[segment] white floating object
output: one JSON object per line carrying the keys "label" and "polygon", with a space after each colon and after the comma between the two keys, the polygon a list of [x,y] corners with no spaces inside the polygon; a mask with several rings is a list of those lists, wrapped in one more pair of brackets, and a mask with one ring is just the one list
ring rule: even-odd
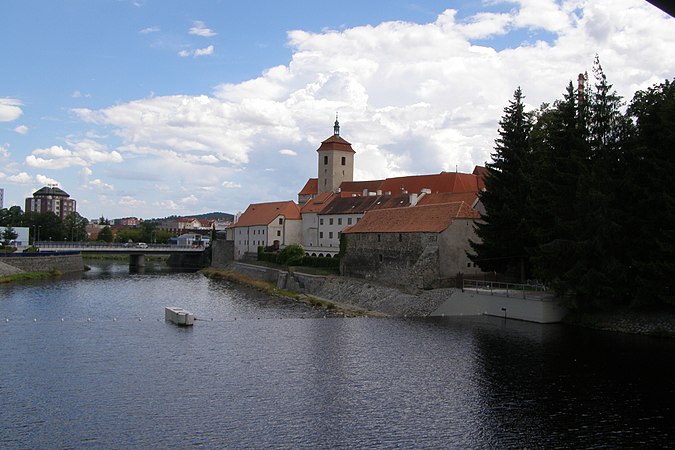
{"label": "white floating object", "polygon": [[173,323],[178,325],[187,326],[192,326],[194,323],[194,314],[185,310],[181,308],[175,307],[165,307],[165,320]]}

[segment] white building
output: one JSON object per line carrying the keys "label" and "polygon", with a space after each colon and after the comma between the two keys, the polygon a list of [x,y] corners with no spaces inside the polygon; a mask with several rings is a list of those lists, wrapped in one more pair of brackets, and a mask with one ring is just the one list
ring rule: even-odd
{"label": "white building", "polygon": [[256,204],[251,204],[230,229],[233,231],[234,249],[234,258],[238,260],[243,258],[246,253],[257,253],[258,247],[266,247],[273,246],[279,248],[292,244],[301,244],[302,238],[302,221],[298,205],[292,201],[284,201]]}

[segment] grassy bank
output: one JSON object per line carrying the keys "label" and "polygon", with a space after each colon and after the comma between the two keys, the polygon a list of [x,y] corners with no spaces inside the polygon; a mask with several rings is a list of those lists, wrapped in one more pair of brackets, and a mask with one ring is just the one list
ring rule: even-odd
{"label": "grassy bank", "polygon": [[327,300],[308,295],[277,288],[273,283],[263,281],[239,273],[224,269],[207,268],[201,270],[200,273],[209,278],[227,280],[234,283],[252,287],[260,291],[270,295],[291,299],[295,301],[309,305],[315,308],[321,309],[336,315],[357,316],[362,316],[367,315],[367,311],[354,309],[342,306]]}
{"label": "grassy bank", "polygon": [[23,272],[15,274],[8,275],[4,275],[0,276],[0,284],[3,284],[16,282],[20,282],[49,279],[52,278],[57,278],[63,274],[57,270],[53,270],[49,272]]}

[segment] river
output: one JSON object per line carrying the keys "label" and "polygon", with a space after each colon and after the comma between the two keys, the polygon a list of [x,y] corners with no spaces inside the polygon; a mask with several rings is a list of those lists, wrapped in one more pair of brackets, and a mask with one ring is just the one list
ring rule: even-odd
{"label": "river", "polygon": [[[675,442],[675,342],[671,339],[615,334],[558,325],[543,325],[486,317],[410,319],[324,317],[324,312],[195,273],[175,273],[151,264],[144,274],[130,274],[125,263],[92,260],[90,273],[55,281],[0,286],[0,341],[3,349],[0,370],[0,448],[478,448],[667,448]],[[163,320],[164,306],[178,306],[192,311],[198,319],[192,328],[177,327]]]}

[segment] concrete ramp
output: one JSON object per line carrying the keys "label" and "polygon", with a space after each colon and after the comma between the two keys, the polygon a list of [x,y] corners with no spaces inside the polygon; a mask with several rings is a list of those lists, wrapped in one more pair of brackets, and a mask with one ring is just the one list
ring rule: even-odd
{"label": "concrete ramp", "polygon": [[478,315],[488,315],[507,318],[540,323],[558,323],[564,318],[568,311],[562,304],[553,297],[528,298],[500,296],[457,289],[451,294],[431,316],[455,316]]}

